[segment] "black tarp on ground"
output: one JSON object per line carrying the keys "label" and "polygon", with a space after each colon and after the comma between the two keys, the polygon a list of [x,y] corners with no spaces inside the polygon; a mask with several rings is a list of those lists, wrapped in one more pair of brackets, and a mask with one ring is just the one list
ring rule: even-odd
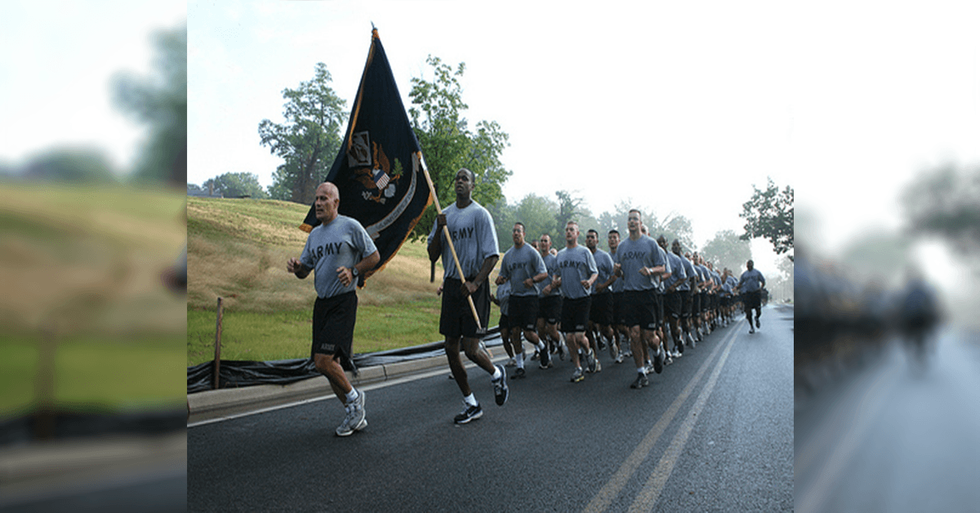
{"label": "black tarp on ground", "polygon": [[[270,361],[247,361],[221,360],[219,372],[219,388],[232,388],[265,384],[289,384],[320,375],[316,370],[310,358]],[[358,369],[444,355],[444,342],[440,341],[411,347],[373,353],[355,354],[353,358],[354,365]],[[187,394],[211,390],[214,362],[210,361],[187,368]],[[491,347],[502,345],[498,327],[493,327],[483,341],[486,346]]]}
{"label": "black tarp on ground", "polygon": [[13,418],[0,418],[0,447],[21,444],[44,438],[61,440],[65,439],[94,437],[108,435],[156,435],[186,429],[187,412],[184,406],[159,409],[136,409],[127,411],[99,410],[72,410],[66,409],[47,412],[32,412]]}

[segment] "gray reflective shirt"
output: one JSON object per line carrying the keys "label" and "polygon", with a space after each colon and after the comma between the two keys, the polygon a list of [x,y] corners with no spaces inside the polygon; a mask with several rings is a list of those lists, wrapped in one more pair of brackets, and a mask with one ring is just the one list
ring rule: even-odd
{"label": "gray reflective shirt", "polygon": [[671,274],[664,283],[665,289],[670,287],[679,282],[682,283],[674,290],[687,290],[687,288],[680,288],[686,285],[688,275],[682,262],[682,258],[671,252],[672,253],[667,253],[667,258],[671,268]]}
{"label": "gray reflective shirt", "polygon": [[[664,264],[657,264],[665,266],[664,274],[669,273],[673,274],[673,267],[671,262],[668,257],[667,253],[663,248],[656,244],[657,251]],[[663,280],[660,275],[652,275],[651,280],[660,294],[664,293],[666,288]]]}
{"label": "gray reflective shirt", "polygon": [[339,214],[333,221],[316,226],[310,233],[300,258],[301,264],[313,269],[315,290],[320,298],[328,298],[356,290],[356,279],[351,284],[345,287],[338,280],[336,268],[341,267],[353,268],[360,261],[374,253],[377,249],[373,241],[358,221]]}
{"label": "gray reflective shirt", "polygon": [[[466,278],[471,279],[477,275],[486,259],[498,254],[498,243],[492,217],[484,207],[474,201],[461,210],[453,203],[443,210],[455,250]],[[443,237],[441,259],[444,270],[444,278],[460,279],[449,245],[445,240],[445,235],[440,231],[439,236]],[[437,222],[435,221],[427,241],[430,245],[437,233]]]}
{"label": "gray reflective shirt", "polygon": [[552,283],[552,276],[556,275],[557,269],[557,257],[549,253],[542,258],[545,265],[548,276],[546,279],[538,283],[537,286],[540,296],[541,297],[548,297],[557,296],[562,293],[558,290],[553,288],[550,294],[545,294],[543,289]]}
{"label": "gray reflective shirt", "polygon": [[620,264],[623,276],[619,277],[624,281],[623,290],[628,291],[653,290],[657,288],[659,277],[656,282],[650,277],[641,274],[640,269],[644,267],[653,267],[666,265],[666,261],[662,259],[657,243],[650,236],[642,235],[636,241],[629,238],[621,240],[616,253],[616,262]]}
{"label": "gray reflective shirt", "polygon": [[[615,280],[611,286],[611,291],[615,293],[622,292],[624,289],[624,280],[620,277]],[[610,256],[614,264],[618,262],[616,255],[617,254],[613,252],[609,252]]]}
{"label": "gray reflective shirt", "polygon": [[764,277],[760,271],[754,268],[750,271],[746,271],[741,275],[738,284],[741,293],[750,292],[754,292],[761,289],[765,281]]}
{"label": "gray reflective shirt", "polygon": [[681,262],[684,268],[687,277],[684,284],[680,285],[677,290],[685,290],[683,291],[693,290],[692,285],[699,282],[700,278],[695,270],[692,262],[685,257],[680,256]]}
{"label": "gray reflective shirt", "polygon": [[546,267],[538,251],[525,243],[519,248],[513,247],[507,251],[502,260],[499,276],[506,277],[511,284],[511,295],[520,297],[535,296],[539,293],[535,286],[528,288],[522,283],[527,279],[546,272]]}
{"label": "gray reflective shirt", "polygon": [[502,285],[497,286],[496,293],[497,298],[500,304],[500,311],[502,315],[509,315],[508,311],[508,307],[510,294],[510,283],[505,281]]}
{"label": "gray reflective shirt", "polygon": [[582,286],[581,281],[589,279],[594,274],[598,273],[594,257],[588,249],[582,246],[577,246],[573,249],[565,248],[559,251],[557,258],[557,264],[556,275],[561,278],[561,293],[564,298],[573,299],[588,297],[591,292]]}
{"label": "gray reflective shirt", "polygon": [[611,293],[611,290],[607,288],[602,292],[597,292],[597,285],[608,281],[612,274],[614,264],[610,254],[600,249],[596,249],[596,251],[593,255],[598,272],[598,277],[594,284],[591,292],[593,295],[603,293]]}

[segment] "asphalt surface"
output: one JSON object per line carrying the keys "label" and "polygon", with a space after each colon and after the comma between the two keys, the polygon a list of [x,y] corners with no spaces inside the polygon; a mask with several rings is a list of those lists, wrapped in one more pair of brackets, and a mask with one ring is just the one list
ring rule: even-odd
{"label": "asphalt surface", "polygon": [[980,345],[976,336],[953,330],[941,332],[937,343],[924,361],[910,358],[904,347],[895,341],[873,362],[840,375],[836,386],[822,389],[797,407],[795,427],[795,504],[797,512],[916,512],[927,511],[980,512]]}
{"label": "asphalt surface", "polygon": [[412,378],[365,385],[368,428],[345,439],[333,435],[344,414],[340,402],[332,396],[248,415],[190,425],[187,434],[187,503],[189,511],[723,511],[790,511],[793,507],[793,309],[767,307],[760,332],[750,335],[744,319],[718,330],[659,374],[650,374],[650,388],[629,389],[636,373],[631,363],[613,364],[607,351],[600,355],[602,371],[577,384],[569,381],[573,369],[568,361],[559,361],[553,369],[541,370],[530,360],[526,379],[508,381],[512,393],[506,406],[495,406],[488,375],[479,370],[470,370],[470,382],[485,411],[482,419],[456,426],[452,419],[462,408],[461,396],[446,366]]}

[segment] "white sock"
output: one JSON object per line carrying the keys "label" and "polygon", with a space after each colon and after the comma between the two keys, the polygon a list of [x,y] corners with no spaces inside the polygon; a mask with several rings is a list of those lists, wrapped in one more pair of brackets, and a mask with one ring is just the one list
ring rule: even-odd
{"label": "white sock", "polygon": [[643,375],[641,376],[646,376],[646,372],[645,367],[641,367],[637,369],[638,374]]}
{"label": "white sock", "polygon": [[464,396],[464,401],[467,405],[471,406],[475,406],[479,405],[474,395],[471,392],[471,394],[465,397]]}
{"label": "white sock", "polygon": [[525,355],[522,351],[517,357],[516,364],[517,362],[517,367],[523,369],[525,364]]}
{"label": "white sock", "polygon": [[545,351],[546,346],[545,345],[543,342],[540,342],[535,346],[538,351],[541,352]]}
{"label": "white sock", "polygon": [[347,404],[349,404],[353,401],[355,401],[358,397],[358,393],[356,389],[352,387],[352,390],[348,393],[346,395]]}
{"label": "white sock", "polygon": [[502,375],[502,374],[499,368],[495,366],[494,372],[492,375],[492,380],[496,381],[497,380],[501,379]]}

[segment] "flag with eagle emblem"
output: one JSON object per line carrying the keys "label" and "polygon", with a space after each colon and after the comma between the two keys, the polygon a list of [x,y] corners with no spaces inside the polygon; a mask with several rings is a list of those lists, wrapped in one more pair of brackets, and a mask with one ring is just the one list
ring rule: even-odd
{"label": "flag with eagle emblem", "polygon": [[[341,149],[324,181],[334,182],[340,193],[339,213],[358,220],[372,238],[381,256],[377,266],[360,277],[359,286],[364,286],[364,280],[382,269],[407,239],[432,199],[423,171],[423,160],[420,146],[410,123],[377,31],[373,29],[370,49]],[[313,205],[300,228],[308,232],[319,224]]]}

